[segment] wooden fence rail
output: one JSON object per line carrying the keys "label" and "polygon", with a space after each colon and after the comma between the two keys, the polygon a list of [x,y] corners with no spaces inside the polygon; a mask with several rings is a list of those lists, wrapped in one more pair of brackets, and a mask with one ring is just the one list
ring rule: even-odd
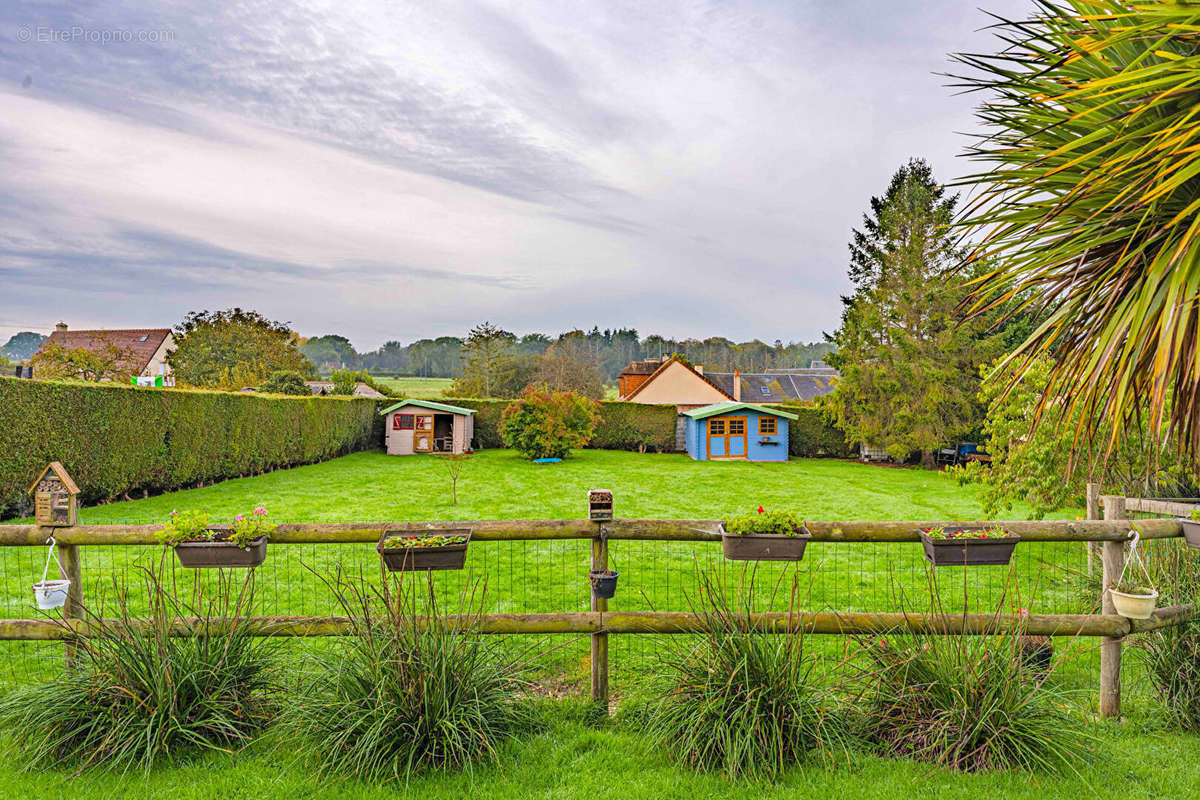
{"label": "wooden fence rail", "polygon": [[[754,629],[769,633],[868,634],[903,631],[949,634],[986,634],[1017,629],[1029,635],[1101,637],[1101,712],[1107,716],[1119,716],[1121,643],[1125,636],[1187,621],[1195,615],[1195,608],[1184,606],[1159,609],[1151,620],[1133,621],[1116,615],[1105,599],[1104,613],[1076,615],[1021,614],[785,613],[752,614],[749,623]],[[525,541],[592,540],[590,567],[595,569],[607,566],[607,541],[715,542],[719,540],[719,520],[617,519],[601,523],[579,520],[501,520],[497,521],[304,523],[280,524],[271,537],[272,544],[330,544],[375,543],[385,531],[412,532],[449,528],[470,528],[473,541]],[[1088,542],[1103,548],[1104,586],[1114,580],[1123,563],[1125,542],[1133,529],[1144,539],[1168,539],[1181,536],[1180,524],[1172,519],[1128,520],[1124,510],[1185,514],[1175,502],[1151,507],[1146,502],[1099,495],[1089,486],[1089,516],[1098,499],[1103,505],[1105,519],[994,522],[928,521],[807,521],[814,542],[841,543],[916,543],[922,530],[937,525],[1002,525],[1028,542]],[[0,546],[44,546],[52,534],[59,546],[65,576],[73,579],[72,592],[61,622],[39,619],[0,619],[0,640],[66,640],[70,660],[73,639],[90,634],[90,623],[84,620],[81,574],[82,552],[89,545],[158,545],[159,525],[82,525],[55,527],[17,524],[0,526]],[[478,632],[490,634],[579,634],[591,637],[592,697],[600,702],[608,699],[608,634],[691,634],[705,632],[705,618],[684,612],[609,612],[604,601],[593,600],[591,611],[530,614],[489,614],[478,617]],[[257,636],[340,636],[350,632],[350,621],[343,617],[253,617],[248,621]],[[179,635],[195,634],[196,626],[178,622]]]}

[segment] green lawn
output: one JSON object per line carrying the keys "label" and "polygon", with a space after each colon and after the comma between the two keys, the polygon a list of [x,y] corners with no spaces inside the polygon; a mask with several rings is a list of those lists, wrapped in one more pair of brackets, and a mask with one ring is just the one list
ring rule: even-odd
{"label": "green lawn", "polygon": [[[807,519],[972,519],[981,515],[977,495],[939,473],[800,458],[786,464],[696,463],[684,456],[582,451],[559,465],[534,465],[507,451],[484,451],[468,460],[460,480],[458,506],[449,503],[449,482],[443,464],[431,457],[360,453],[329,462],[157,497],[82,509],[82,523],[161,521],[173,508],[201,508],[223,518],[264,503],[277,521],[510,519],[583,517],[587,488],[611,487],[622,517],[721,518],[761,506],[792,509]],[[1100,734],[1100,757],[1084,779],[998,775],[972,777],[929,775],[924,767],[867,757],[832,771],[817,767],[796,769],[771,791],[678,771],[645,746],[633,723],[619,721],[595,730],[566,706],[554,712],[544,733],[508,749],[502,768],[421,779],[396,796],[590,798],[606,791],[622,797],[909,797],[914,790],[938,797],[999,796],[1019,798],[1089,794],[1119,787],[1122,798],[1181,797],[1200,780],[1200,766],[1175,754],[1193,749],[1197,738],[1154,732],[1155,708],[1133,660],[1126,672],[1126,707],[1133,721],[1124,725],[1083,721],[1094,706],[1097,665],[1093,642],[1059,643],[1073,654],[1058,678],[1080,692],[1080,720]],[[776,580],[799,579],[808,609],[894,609],[899,594],[913,608],[927,604],[931,576],[947,603],[958,604],[966,588],[972,604],[995,605],[1005,587],[1021,596],[1010,602],[1042,611],[1081,611],[1092,599],[1081,579],[1085,557],[1083,545],[1021,544],[1012,568],[926,569],[917,544],[875,545],[815,543],[799,566],[761,565],[756,576],[762,605]],[[0,796],[91,797],[310,797],[318,793],[307,770],[264,743],[235,762],[213,756],[143,778],[106,776],[68,781],[64,775],[2,773]],[[587,542],[473,542],[466,572],[437,574],[439,593],[449,599],[467,578],[487,580],[488,609],[501,612],[586,610]],[[686,610],[697,569],[721,570],[729,582],[744,580],[748,573],[721,560],[718,544],[700,543],[614,542],[610,549],[622,579],[612,609]],[[377,575],[377,559],[371,546],[275,545],[257,576],[261,613],[322,614],[337,610],[309,568],[325,573],[338,566]],[[0,614],[29,617],[28,582],[40,574],[44,552],[30,548],[2,548]],[[616,699],[641,693],[639,678],[653,671],[654,637],[613,637],[611,658]],[[128,565],[156,558],[156,547],[88,547],[83,552],[86,596],[95,600]],[[582,689],[587,669],[585,638],[557,637],[539,647],[559,646],[539,662],[545,682]],[[61,646],[2,643],[9,681],[52,674],[60,662]],[[321,798],[377,797],[378,789],[350,783],[321,789]],[[838,653],[840,638],[814,637],[817,652]]]}
{"label": "green lawn", "polygon": [[441,398],[446,389],[453,383],[453,379],[447,378],[401,377],[371,377],[375,382],[390,392],[408,398],[435,399]]}

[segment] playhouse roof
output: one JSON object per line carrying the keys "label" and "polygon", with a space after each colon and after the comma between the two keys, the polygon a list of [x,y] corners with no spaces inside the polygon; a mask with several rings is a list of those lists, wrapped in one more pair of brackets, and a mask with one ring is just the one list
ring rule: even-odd
{"label": "playhouse roof", "polygon": [[412,399],[406,399],[380,411],[380,415],[385,415],[401,407],[410,405],[430,410],[453,414],[470,415],[476,413],[475,410],[435,402],[426,400]]}
{"label": "playhouse roof", "polygon": [[742,410],[746,410],[792,420],[798,419],[797,415],[771,408],[746,402],[723,401],[683,412],[687,416],[694,419],[703,419],[714,416],[726,414]]}

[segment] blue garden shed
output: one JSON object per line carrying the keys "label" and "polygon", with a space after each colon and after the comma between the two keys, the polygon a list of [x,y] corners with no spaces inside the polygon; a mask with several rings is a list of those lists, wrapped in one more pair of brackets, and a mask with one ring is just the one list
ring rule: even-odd
{"label": "blue garden shed", "polygon": [[724,401],[683,412],[686,422],[686,444],[689,455],[696,460],[788,461],[788,422],[797,419],[797,415],[753,404],[733,401]]}

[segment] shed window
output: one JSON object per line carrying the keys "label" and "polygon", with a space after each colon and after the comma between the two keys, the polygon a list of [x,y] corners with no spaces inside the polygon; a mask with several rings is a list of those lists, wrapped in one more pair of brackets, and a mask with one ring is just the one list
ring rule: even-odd
{"label": "shed window", "polygon": [[410,414],[398,414],[394,416],[393,430],[414,430],[414,415]]}
{"label": "shed window", "polygon": [[746,433],[746,422],[744,418],[732,418],[728,420],[728,433],[731,435],[742,435]]}
{"label": "shed window", "polygon": [[770,388],[767,386],[760,386],[760,390],[763,395],[769,395],[770,393]]}
{"label": "shed window", "polygon": [[709,431],[710,435],[725,435],[725,424],[726,420],[722,418],[718,418],[709,420]]}
{"label": "shed window", "polygon": [[777,431],[777,421],[775,417],[763,416],[758,419],[758,431],[759,435],[776,435]]}

